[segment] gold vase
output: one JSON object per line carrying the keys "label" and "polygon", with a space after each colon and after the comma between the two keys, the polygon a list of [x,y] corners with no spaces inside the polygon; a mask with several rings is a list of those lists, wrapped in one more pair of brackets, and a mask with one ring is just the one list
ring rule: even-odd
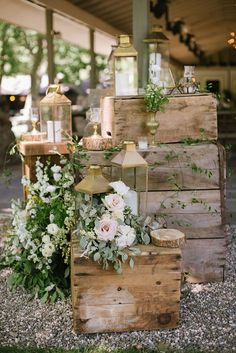
{"label": "gold vase", "polygon": [[146,125],[147,126],[152,137],[151,142],[151,143],[150,147],[154,147],[156,146],[155,137],[157,130],[160,124],[159,123],[156,118],[156,113],[152,112],[149,117],[147,122]]}

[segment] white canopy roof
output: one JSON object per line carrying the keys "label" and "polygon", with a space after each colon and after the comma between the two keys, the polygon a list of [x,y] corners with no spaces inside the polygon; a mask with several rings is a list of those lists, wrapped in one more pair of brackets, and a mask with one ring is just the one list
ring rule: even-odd
{"label": "white canopy roof", "polygon": [[[30,2],[22,0],[0,0],[0,20],[14,24],[19,26],[37,31],[44,34],[46,33],[46,23],[45,8]],[[73,20],[58,13],[54,13],[54,30],[60,33],[61,38],[66,41],[86,49],[89,49],[89,27],[81,22]],[[111,49],[111,45],[115,44],[115,37],[104,32],[95,29],[95,52],[99,54],[108,55]]]}

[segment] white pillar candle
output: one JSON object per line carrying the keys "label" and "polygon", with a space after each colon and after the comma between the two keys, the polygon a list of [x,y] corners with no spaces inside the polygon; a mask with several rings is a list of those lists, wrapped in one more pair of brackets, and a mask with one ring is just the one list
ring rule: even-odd
{"label": "white pillar candle", "polygon": [[146,136],[140,136],[142,137],[138,137],[138,145],[139,149],[144,149],[144,150],[148,148],[148,140]]}
{"label": "white pillar candle", "polygon": [[116,96],[121,96],[130,95],[129,78],[129,73],[125,73],[121,72],[123,73],[116,73],[115,78],[115,90]]}
{"label": "white pillar candle", "polygon": [[55,142],[54,139],[54,124],[52,120],[48,120],[50,121],[47,121],[47,134],[48,142]]}
{"label": "white pillar candle", "polygon": [[61,142],[62,138],[61,133],[61,121],[54,121],[54,127],[55,141],[53,142]]}
{"label": "white pillar candle", "polygon": [[131,208],[132,214],[137,215],[138,215],[138,196],[137,192],[133,190],[129,190],[123,197],[126,205]]}

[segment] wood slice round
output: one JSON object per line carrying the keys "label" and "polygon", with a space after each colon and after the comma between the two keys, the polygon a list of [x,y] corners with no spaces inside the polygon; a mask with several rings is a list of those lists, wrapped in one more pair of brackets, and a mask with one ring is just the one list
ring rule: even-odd
{"label": "wood slice round", "polygon": [[150,236],[151,234],[151,239],[153,244],[160,247],[174,248],[181,247],[185,242],[185,234],[175,229],[156,229],[158,230],[151,231]]}

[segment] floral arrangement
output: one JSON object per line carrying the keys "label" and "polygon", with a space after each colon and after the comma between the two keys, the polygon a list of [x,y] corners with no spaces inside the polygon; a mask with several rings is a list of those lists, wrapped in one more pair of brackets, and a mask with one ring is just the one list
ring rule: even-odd
{"label": "floral arrangement", "polygon": [[145,224],[140,217],[132,214],[130,208],[125,205],[124,197],[130,189],[121,181],[109,183],[115,192],[108,194],[102,194],[94,195],[92,199],[88,194],[79,193],[77,197],[77,201],[79,205],[78,210],[78,225],[76,231],[80,241],[80,245],[83,252],[81,256],[85,256],[92,257],[94,261],[101,263],[106,270],[110,263],[118,273],[122,273],[122,264],[129,259],[130,268],[134,266],[134,261],[132,256],[129,257],[129,254],[137,255],[139,251],[135,245],[139,243],[147,244],[150,242],[150,238],[145,229]]}
{"label": "floral arrangement", "polygon": [[12,268],[13,272],[10,278],[10,284],[13,286],[22,286],[30,290],[35,297],[39,297],[44,303],[50,298],[52,302],[59,298],[63,299],[69,292],[70,285],[69,280],[70,233],[75,223],[75,198],[73,188],[74,181],[72,165],[63,157],[61,157],[60,165],[51,165],[49,160],[44,166],[38,159],[36,163],[36,182],[32,183],[25,177],[22,178],[22,183],[26,188],[28,196],[27,200],[24,204],[18,200],[12,203],[13,219],[11,233],[6,245],[5,250],[4,265]]}
{"label": "floral arrangement", "polygon": [[158,111],[164,112],[165,110],[165,106],[169,103],[169,99],[164,92],[163,88],[156,85],[150,82],[146,85],[145,90],[144,99],[146,106],[146,111],[148,112],[152,112],[154,113]]}

